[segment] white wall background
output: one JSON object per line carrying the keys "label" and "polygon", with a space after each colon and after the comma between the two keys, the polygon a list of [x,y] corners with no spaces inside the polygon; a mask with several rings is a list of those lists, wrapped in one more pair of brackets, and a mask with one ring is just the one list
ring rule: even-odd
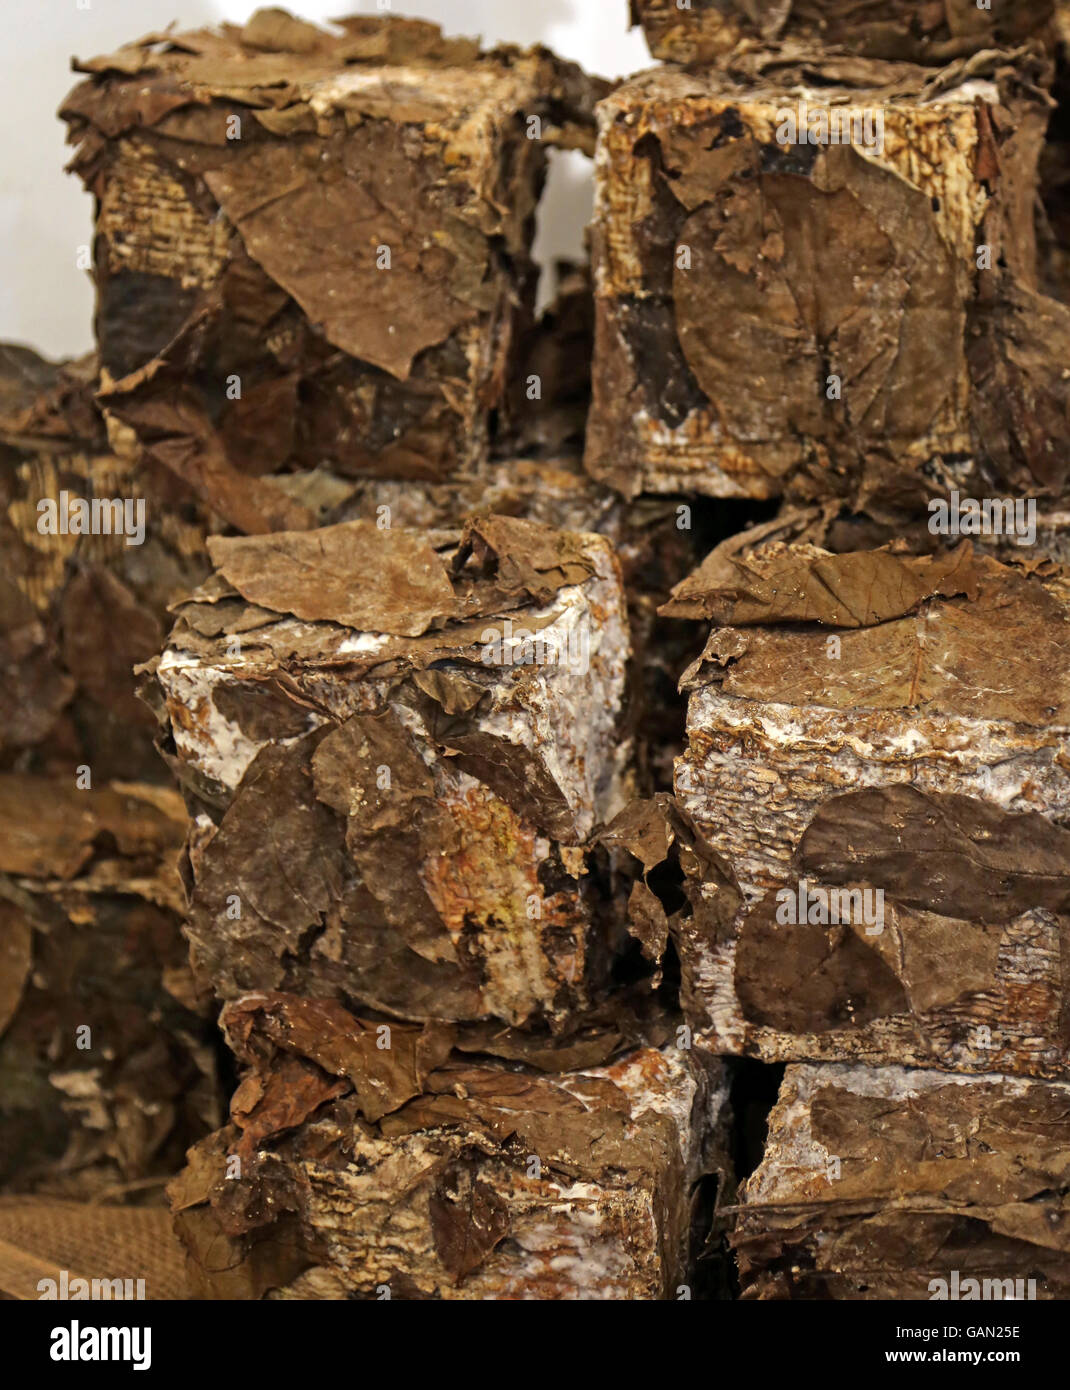
{"label": "white wall background", "polygon": [[[195,28],[225,19],[243,23],[258,6],[245,0],[4,0],[0,72],[0,105],[6,129],[0,148],[0,339],[25,343],[52,357],[77,355],[92,346],[93,291],[87,272],[76,267],[77,246],[90,242],[91,200],[74,176],[62,173],[69,154],[55,110],[77,78],[70,70],[70,58],[100,55],[177,19],[180,28]],[[391,11],[436,21],[449,34],[482,35],[486,42],[543,43],[601,76],[618,77],[651,64],[640,30],[627,30],[628,0],[391,0]],[[590,206],[589,164],[580,155],[556,155],[540,218],[536,254],[544,265],[559,255],[579,255]],[[321,22],[343,13],[377,13],[378,0],[291,0],[286,6],[307,19]]]}

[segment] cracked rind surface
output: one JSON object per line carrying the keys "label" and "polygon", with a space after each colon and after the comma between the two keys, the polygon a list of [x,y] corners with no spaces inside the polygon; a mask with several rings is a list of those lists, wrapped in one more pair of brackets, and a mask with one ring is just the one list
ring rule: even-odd
{"label": "cracked rind surface", "polygon": [[792,1065],[788,1068],[769,1122],[769,1137],[761,1165],[742,1186],[733,1243],[739,1260],[744,1298],[928,1299],[958,1271],[961,1299],[966,1278],[1036,1281],[1036,1298],[1066,1298],[1070,1280],[1065,1163],[1068,1089],[1065,1084],[1036,1082],[994,1074],[964,1077],[894,1067]]}
{"label": "cracked rind surface", "polygon": [[[414,640],[301,621],[229,598],[220,617],[208,591],[185,606],[156,671],[176,768],[197,813],[190,838],[191,906],[189,929],[194,969],[224,999],[261,987],[352,999],[407,1019],[499,1017],[511,1025],[542,1021],[560,1031],[603,990],[614,928],[586,843],[630,788],[631,746],[622,733],[630,641],[619,562],[604,538],[544,530],[563,537],[577,559],[579,583],[559,583],[545,604],[492,595],[471,620],[448,622]],[[533,637],[577,657],[575,665],[518,664]],[[278,881],[291,883],[297,904],[274,901]]]}
{"label": "cracked rind surface", "polygon": [[[792,489],[801,499],[852,493],[904,478],[920,493],[926,470],[942,456],[967,458],[972,471],[1015,471],[1001,438],[1028,428],[991,415],[984,382],[1004,365],[988,336],[1002,314],[1004,339],[1030,340],[1008,323],[1054,316],[1062,333],[1070,324],[1063,306],[1035,294],[1036,252],[1033,224],[1037,160],[1048,113],[1028,58],[1019,73],[1005,55],[987,54],[981,64],[934,72],[907,64],[864,63],[859,71],[831,71],[815,86],[822,65],[741,58],[710,72],[655,69],[625,82],[599,104],[593,248],[596,312],[593,402],[584,462],[594,476],[625,493],[691,491],[713,496],[767,499]],[[802,99],[815,110],[882,113],[883,146],[779,144],[777,128]],[[1053,428],[1065,427],[1065,390],[1039,360],[1021,368],[1060,400]],[[994,271],[977,270],[979,244],[991,245]],[[1052,469],[1024,449],[1039,485]],[[829,399],[829,378],[837,378],[839,395]]]}
{"label": "cracked rind surface", "polygon": [[[970,596],[924,598],[910,615],[854,629],[749,618],[754,626],[713,628],[704,656],[689,672],[688,752],[676,763],[676,795],[738,884],[742,902],[729,929],[716,932],[686,961],[687,995],[706,1046],[775,1061],[808,1059],[1063,1076],[1070,1063],[1065,966],[1068,955],[1070,768],[1065,570],[1053,563],[1007,567],[985,556]],[[882,929],[868,933],[861,917],[841,924],[774,919],[784,888],[794,903],[803,880],[813,888],[882,890]],[[816,547],[773,544],[774,563],[795,555],[803,568],[825,564]],[[997,843],[1012,846],[1000,869],[991,858]],[[789,601],[787,580],[774,602]]]}
{"label": "cracked rind surface", "polygon": [[[107,408],[184,478],[219,503],[221,473],[254,476],[281,466],[300,469],[326,462],[347,474],[439,479],[477,467],[486,457],[490,416],[502,405],[515,337],[535,288],[530,246],[548,146],[589,146],[594,93],[605,88],[543,49],[481,51],[469,40],[445,40],[433,26],[392,18],[346,20],[339,33],[263,11],[246,25],[149,37],[110,56],[75,65],[88,75],[60,108],[78,148],[72,165],[98,201],[94,254],[98,293],[96,329],[110,393]],[[295,524],[268,520],[261,530]]]}

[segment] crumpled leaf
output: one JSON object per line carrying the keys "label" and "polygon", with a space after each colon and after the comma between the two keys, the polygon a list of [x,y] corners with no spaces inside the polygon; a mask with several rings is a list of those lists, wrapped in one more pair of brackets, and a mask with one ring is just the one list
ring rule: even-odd
{"label": "crumpled leaf", "polygon": [[[917,613],[842,633],[839,661],[829,661],[826,635],[821,630],[789,627],[714,628],[701,658],[683,675],[682,688],[693,689],[718,679],[726,695],[835,709],[918,709],[982,719],[1010,720],[1041,727],[1070,720],[1070,653],[1058,567],[1025,568],[1003,565],[989,557],[975,557],[962,576],[978,586],[974,597],[924,599]],[[942,566],[950,566],[948,587],[955,587],[960,569],[946,556],[935,569],[919,573],[939,575]],[[790,611],[803,611],[797,590],[789,599]],[[830,593],[826,613],[836,613]],[[803,571],[812,563],[804,550]],[[743,611],[756,609],[748,597]]]}
{"label": "crumpled leaf", "polygon": [[196,1144],[186,1153],[186,1165],[166,1187],[175,1230],[187,1252],[193,1292],[196,1297],[246,1300],[261,1298],[267,1290],[285,1285],[312,1262],[307,1246],[295,1229],[287,1208],[290,1195],[284,1190],[272,1191],[270,1204],[264,1201],[262,1173],[244,1168],[241,1179],[227,1179],[231,1159],[244,1140],[236,1125],[227,1125]]}
{"label": "crumpled leaf", "polygon": [[710,954],[728,939],[742,900],[734,873],[712,847],[692,817],[675,798],[661,792],[651,799],[631,801],[601,832],[598,840],[608,847],[627,851],[640,865],[641,872],[634,877],[628,901],[628,930],[640,943],[645,958],[660,963],[670,939],[675,948],[681,971],[681,1006],[688,1017],[704,1017],[706,1009],[699,981]]}
{"label": "crumpled leaf", "polygon": [[[376,715],[354,716],[325,736],[312,758],[312,771],[317,797],[347,818],[346,845],[384,915],[412,950],[430,961],[456,963],[459,957],[419,872],[398,875],[398,864],[413,866],[455,847],[452,829],[435,801],[434,781],[410,733],[391,709]],[[381,788],[379,770],[385,766],[391,771],[389,785]]]}
{"label": "crumpled leaf", "polygon": [[645,873],[666,859],[675,838],[671,823],[673,807],[671,797],[665,793],[659,793],[647,800],[634,800],[618,813],[602,833],[601,838],[604,844],[625,848],[641,862]]}
{"label": "crumpled leaf", "polygon": [[1030,908],[1042,908],[1057,914],[1070,914],[1070,832],[1038,812],[1011,813],[978,798],[949,794],[926,793],[906,784],[852,791],[823,802],[804,833],[797,852],[799,870],[831,883],[864,882],[882,889],[897,902],[950,917],[1008,922]]}
{"label": "crumpled leaf", "polygon": [[372,523],[357,520],[308,532],[282,532],[263,537],[211,537],[208,542],[211,558],[221,574],[250,602],[307,620],[329,620],[357,630],[419,637],[436,618],[453,616],[457,605],[444,565],[421,534],[400,529],[381,529]]}
{"label": "crumpled leaf", "polygon": [[413,679],[414,684],[439,704],[447,715],[464,714],[473,709],[487,693],[483,687],[466,679],[461,674],[436,668],[415,672]]}
{"label": "crumpled leaf", "polygon": [[[356,818],[362,830],[370,833],[411,824],[420,812],[419,802],[434,802],[434,780],[412,737],[392,710],[387,710],[374,715],[354,715],[329,733],[318,746],[311,761],[317,797],[343,816]],[[390,767],[390,787],[379,786],[378,771],[383,766]]]}
{"label": "crumpled leaf", "polygon": [[462,37],[444,36],[439,26],[424,20],[395,15],[389,24],[384,24],[382,16],[347,15],[332,22],[345,31],[346,39],[341,48],[347,61],[387,62],[393,64],[434,63],[463,64],[474,60],[480,51],[478,41]]}
{"label": "crumpled leaf", "polygon": [[648,1110],[634,1118],[627,1093],[606,1075],[570,1078],[567,1090],[556,1078],[450,1063],[430,1075],[424,1093],[381,1121],[381,1132],[390,1138],[442,1125],[460,1126],[501,1144],[518,1139],[525,1153],[554,1155],[554,1170],[575,1176],[612,1167],[639,1180],[641,1175],[664,1170],[667,1153],[680,1142],[661,1117]]}
{"label": "crumpled leaf", "polygon": [[518,603],[527,599],[540,604],[549,602],[561,587],[584,583],[595,571],[594,563],[584,551],[581,536],[526,518],[486,514],[468,519],[453,565],[454,575],[470,565],[491,578]]}
{"label": "crumpled leaf", "polygon": [[[694,270],[676,268],[673,290],[680,344],[700,387],[715,404],[733,438],[760,443],[794,433],[823,437],[848,429],[851,434],[901,438],[924,435],[941,406],[951,397],[961,365],[963,319],[951,256],[941,242],[928,198],[892,173],[882,170],[846,145],[824,149],[810,179],[773,173],[727,188],[732,214],[726,217],[716,202],[701,207],[685,222],[679,237],[692,248]],[[842,400],[830,402],[823,387],[829,372],[841,378]],[[752,389],[731,392],[727,383],[746,378]],[[905,244],[900,233],[908,225],[911,235]]]}
{"label": "crumpled leaf", "polygon": [[960,594],[976,600],[979,590],[978,562],[968,541],[953,552],[932,556],[900,556],[886,550],[855,552],[833,555],[809,546],[785,546],[777,542],[746,558],[727,558],[717,549],[690,577],[675,587],[672,598],[658,610],[665,617],[709,618],[726,625],[815,622],[843,628],[870,627],[916,611],[925,601],[936,596],[953,597]]}
{"label": "crumpled leaf", "polygon": [[269,52],[310,53],[332,44],[332,35],[314,25],[296,18],[284,9],[276,7],[265,7],[255,11],[240,31],[240,40],[243,45]]}
{"label": "crumpled leaf", "polygon": [[[290,141],[255,145],[203,177],[225,212],[241,233],[250,255],[290,294],[336,346],[405,380],[418,353],[441,342],[487,306],[455,294],[458,280],[466,272],[477,284],[486,275],[489,253],[484,239],[454,239],[447,250],[442,238],[429,241],[425,229],[442,221],[443,212],[432,204],[430,191],[443,173],[415,171],[404,128],[376,120],[347,133],[345,139]],[[388,269],[378,263],[383,247],[391,254]],[[476,255],[470,272],[459,257]]]}
{"label": "crumpled leaf", "polygon": [[352,1083],[362,1114],[373,1123],[421,1092],[428,1075],[448,1057],[452,1044],[451,1029],[438,1025],[413,1026],[395,1022],[386,1025],[360,1020],[336,1002],[277,993],[249,994],[226,1005],[220,1019],[229,1044],[242,1061],[264,1064],[264,1042],[315,1062],[325,1071]]}
{"label": "crumpled leaf", "polygon": [[1070,385],[1058,364],[1070,354],[1070,307],[1036,293],[1009,276],[1001,276],[992,302],[976,305],[968,352],[971,380],[971,418],[976,450],[1014,494],[1063,497],[1069,468],[1066,450],[1053,446],[1053,441],[1065,438],[1070,417]]}
{"label": "crumpled leaf", "polygon": [[91,860],[98,837],[109,839],[120,855],[158,857],[181,847],[186,821],[180,798],[170,789],[159,789],[159,796],[145,796],[145,790],[120,784],[89,790],[78,789],[71,777],[44,777],[19,773],[0,773],[0,873],[44,879],[71,879]]}
{"label": "crumpled leaf", "polygon": [[[199,853],[188,921],[194,971],[226,997],[251,987],[277,986],[285,976],[282,961],[296,952],[304,933],[335,919],[355,890],[346,871],[342,825],[316,797],[306,767],[320,736],[312,733],[286,746],[267,745],[254,758],[214,835]],[[234,918],[235,900],[242,916]]]}
{"label": "crumpled leaf", "polygon": [[629,929],[640,943],[643,954],[648,960],[659,961],[664,954],[669,936],[669,921],[663,905],[647,885],[640,880],[633,884],[628,903]]}
{"label": "crumpled leaf", "polygon": [[312,526],[314,520],[309,512],[269,482],[243,474],[228,458],[223,442],[189,385],[176,386],[164,378],[150,389],[135,388],[128,394],[106,394],[108,412],[136,431],[146,454],[176,474],[219,516],[240,530],[253,534]]}
{"label": "crumpled leaf", "polygon": [[245,1161],[251,1160],[265,1140],[299,1126],[321,1105],[345,1093],[349,1088],[347,1081],[324,1076],[322,1070],[299,1057],[283,1056],[266,1073],[254,1072],[245,1077],[231,1098],[230,1113],[232,1120],[242,1129],[242,1138],[234,1150]]}
{"label": "crumpled leaf", "polygon": [[858,1027],[879,1019],[909,1012],[909,1000],[900,978],[873,945],[849,926],[832,927],[801,922],[783,925],[776,921],[777,901],[771,893],[749,913],[738,931],[733,983],[742,1016],[748,1021],[791,1034],[820,1034],[847,1026]]}
{"label": "crumpled leaf", "polygon": [[558,1037],[504,1027],[496,1021],[459,1025],[455,1039],[455,1051],[519,1062],[538,1071],[561,1073],[602,1065],[630,1047],[643,1044],[658,1045],[668,1040],[670,1015],[644,1012],[643,1005],[651,1002],[649,993],[639,998],[635,991],[621,991],[588,1017],[578,1021],[575,1030]]}
{"label": "crumpled leaf", "polygon": [[478,1167],[475,1163],[458,1161],[442,1173],[429,1199],[430,1226],[436,1253],[444,1266],[458,1284],[481,1264],[499,1243],[509,1235],[510,1225],[507,1206],[497,1195],[492,1186],[478,1177]]}
{"label": "crumpled leaf", "polygon": [[446,739],[457,767],[475,777],[540,831],[566,843],[572,843],[583,837],[577,832],[575,812],[554,775],[538,751],[505,737],[500,737],[477,728],[470,732],[451,732]]}
{"label": "crumpled leaf", "polygon": [[795,896],[801,883],[868,892],[881,891],[885,904],[882,919],[867,923],[856,905],[850,923],[779,922],[776,896],[770,892],[739,925],[734,985],[744,1018],[789,1034],[816,1034],[859,1028],[876,1020],[907,1016],[922,1039],[945,1026],[942,1009],[958,1019],[996,1020],[1014,1036],[1021,1032],[1057,1039],[1060,1052],[1070,1040],[1070,1012],[1060,1003],[1053,1015],[1043,987],[1024,997],[1000,964],[1008,944],[1005,928],[1016,921],[1049,912],[1058,920],[1058,955],[1070,950],[1070,833],[1037,813],[1011,813],[979,799],[953,794],[926,793],[906,784],[847,792],[822,802],[802,837],[786,887]]}

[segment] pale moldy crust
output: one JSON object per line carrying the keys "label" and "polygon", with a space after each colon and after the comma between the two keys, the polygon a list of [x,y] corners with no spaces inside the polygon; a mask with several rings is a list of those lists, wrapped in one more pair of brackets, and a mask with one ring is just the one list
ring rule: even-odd
{"label": "pale moldy crust", "polygon": [[[165,717],[166,747],[196,813],[190,843],[192,958],[196,972],[224,999],[256,987],[329,994],[411,1019],[501,1019],[511,1025],[539,1022],[561,1032],[604,993],[615,929],[585,845],[630,792],[630,745],[622,737],[629,638],[619,566],[602,537],[556,531],[535,522],[490,515],[471,522],[462,537],[428,533],[353,521],[312,533],[210,543],[220,571],[185,605],[155,671]],[[378,631],[357,625],[350,603],[377,570],[384,588],[362,601]],[[337,591],[325,592],[310,564],[315,556],[340,580]],[[249,853],[272,821],[276,825],[267,859]]]}
{"label": "pale moldy crust", "polygon": [[967,1296],[966,1282],[996,1280],[1001,1291],[986,1297],[1065,1299],[1070,1291],[1070,1247],[1067,1243],[1065,1158],[1070,1090],[1062,1084],[1028,1082],[999,1075],[956,1077],[902,1067],[789,1066],[769,1124],[769,1142],[761,1165],[742,1187],[733,1244],[738,1254],[744,1298],[928,1299],[937,1296]]}
{"label": "pale moldy crust", "polygon": [[[720,866],[710,889],[738,891],[738,904],[702,935],[686,961],[687,1005],[714,1051],[744,1052],[767,1060],[848,1059],[1059,1077],[1070,1064],[1065,964],[1069,952],[1070,652],[1066,636],[1067,574],[1052,561],[1013,566],[961,549],[923,558],[880,551],[833,555],[808,543],[758,545],[751,553],[737,537],[679,588],[666,611],[720,619],[689,675],[688,750],[675,769],[678,800]],[[814,887],[880,895],[882,916],[830,920],[793,907]]]}
{"label": "pale moldy crust", "polygon": [[1034,36],[1052,42],[1054,0],[1003,0],[989,9],[952,0],[889,0],[877,6],[858,4],[856,0],[689,0],[685,9],[675,0],[629,0],[631,21],[642,26],[652,54],[661,60],[698,65],[718,61],[740,45],[788,41],[846,55],[940,65],[987,48],[1012,46]]}
{"label": "pale moldy crust", "polygon": [[[391,1049],[414,1046],[413,1062],[382,1060],[376,1085],[356,1049],[372,1030],[338,1009],[302,1032],[301,1013],[317,1006],[282,995],[251,995],[227,1007],[223,1019],[231,1044],[249,1067],[232,1107],[235,1123],[191,1150],[189,1166],[169,1189],[178,1231],[190,1254],[191,1282],[207,1296],[300,1299],[657,1299],[683,1296],[694,1257],[692,1223],[701,1180],[711,1174],[726,1178],[727,1085],[721,1064],[672,1047],[625,1052],[607,1065],[560,1071],[449,1057],[450,1040],[427,1029],[409,1045],[398,1028]],[[228,1182],[223,1176],[235,1155],[242,1161],[242,1182]]]}
{"label": "pale moldy crust", "polygon": [[[599,104],[594,245],[596,352],[586,466],[623,493],[690,491],[721,497],[857,498],[896,486],[923,511],[934,471],[1058,499],[1065,485],[1066,384],[1047,358],[1054,344],[1070,343],[1070,309],[1037,293],[1034,217],[1038,156],[1048,116],[1049,61],[1032,49],[989,51],[937,71],[909,64],[744,51],[710,72],[662,68],[632,77]],[[881,139],[806,144],[777,139],[786,114],[800,106],[881,122]]]}
{"label": "pale moldy crust", "polygon": [[[78,148],[72,165],[96,198],[97,334],[111,413],[134,428],[145,448],[217,504],[221,472],[237,484],[268,471],[329,463],[343,473],[434,479],[476,468],[486,457],[491,414],[505,405],[516,331],[526,322],[535,279],[529,251],[549,146],[590,147],[593,97],[604,88],[542,49],[480,51],[472,41],[444,39],[435,26],[394,18],[353,17],[328,32],[274,10],[258,12],[246,25],[155,36],[75,67],[91,75],[70,93],[60,111]],[[283,529],[293,521],[268,517],[259,528],[243,525],[238,497],[226,519],[241,529]]]}

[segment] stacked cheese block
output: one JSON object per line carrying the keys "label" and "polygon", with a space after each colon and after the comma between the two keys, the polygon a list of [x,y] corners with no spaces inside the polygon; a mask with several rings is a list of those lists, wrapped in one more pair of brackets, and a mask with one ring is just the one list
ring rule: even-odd
{"label": "stacked cheese block", "polygon": [[[849,5],[830,0],[751,6],[728,0],[637,0],[634,9],[657,53],[678,63],[631,80],[601,105],[596,355],[588,466],[625,490],[690,488],[785,499],[779,517],[719,545],[661,611],[708,624],[705,650],[686,672],[688,751],[676,762],[676,803],[648,806],[642,841],[632,820],[619,829],[633,857],[632,915],[655,955],[673,943],[681,964],[683,1005],[702,1046],[789,1064],[760,1165],[743,1187],[734,1241],[745,1298],[1064,1298],[1068,1268],[1059,1126],[1070,1072],[1070,752],[1066,542],[1068,395],[1061,369],[1069,320],[1052,233],[1038,251],[1033,212],[1042,191],[1058,216],[1058,190],[1039,186],[1056,36],[1051,6]],[[668,862],[683,873],[685,904],[669,915],[650,890]]]}
{"label": "stacked cheese block", "polygon": [[210,539],[215,572],[178,612],[166,649],[151,670],[163,723],[163,745],[184,787],[193,818],[188,850],[190,956],[197,981],[225,1003],[221,1024],[244,1070],[231,1106],[232,1127],[202,1144],[173,1190],[179,1230],[195,1257],[205,1292],[217,1296],[666,1297],[687,1286],[692,1210],[702,1177],[715,1167],[726,1088],[716,1059],[677,1045],[671,1021],[648,992],[623,984],[628,952],[618,891],[595,832],[632,791],[631,742],[623,735],[630,642],[621,567],[604,537],[492,513],[471,517],[460,533],[350,521],[308,532]]}

